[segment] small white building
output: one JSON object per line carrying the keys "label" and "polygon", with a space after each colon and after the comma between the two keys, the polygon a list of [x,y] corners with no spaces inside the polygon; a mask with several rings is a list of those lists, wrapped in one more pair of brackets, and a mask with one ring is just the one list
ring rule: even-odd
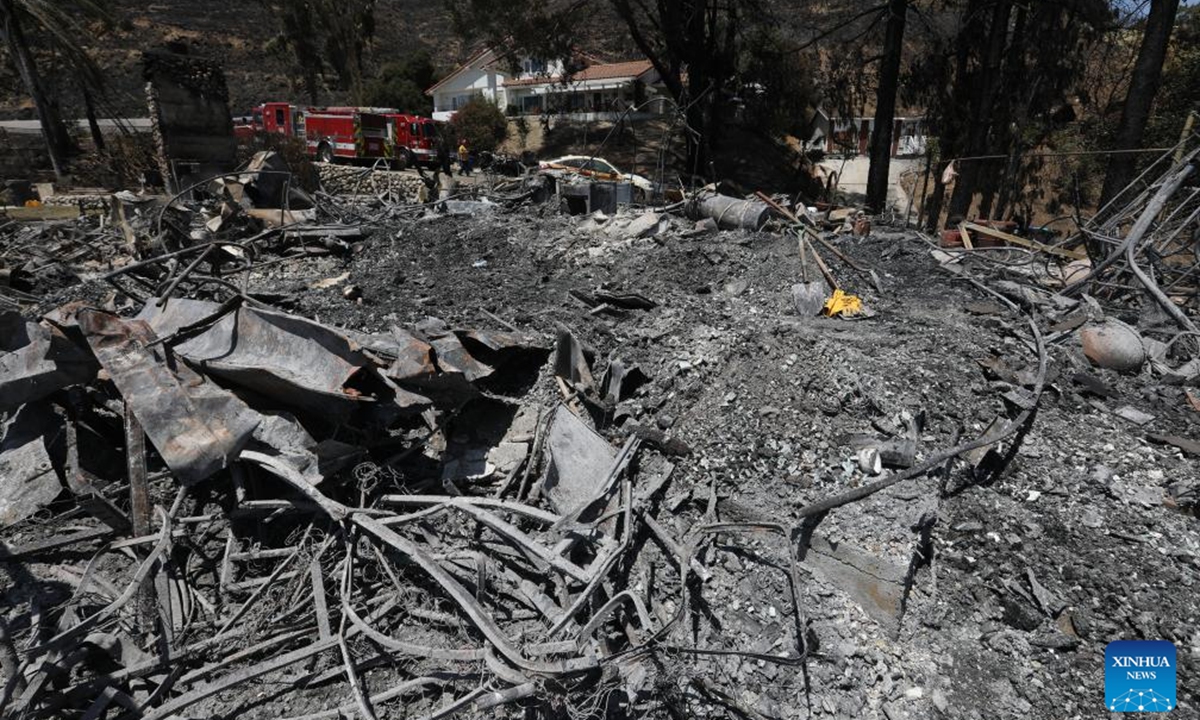
{"label": "small white building", "polygon": [[[807,147],[843,156],[868,155],[869,143],[874,125],[874,117],[864,116],[850,118],[833,116],[822,109],[818,109],[811,123],[811,136],[806,143]],[[922,115],[898,115],[894,118],[891,157],[912,157],[924,155],[926,151],[927,123]]]}
{"label": "small white building", "polygon": [[658,74],[648,60],[640,60],[612,63],[589,62],[583,69],[565,75],[562,62],[525,58],[520,61],[520,73],[510,72],[508,63],[494,50],[486,49],[475,53],[468,60],[426,91],[434,100],[434,120],[449,120],[457,110],[474,97],[481,97],[494,103],[507,115],[565,114],[577,120],[614,119],[628,110],[627,118],[634,119],[664,113],[671,103],[661,87]]}

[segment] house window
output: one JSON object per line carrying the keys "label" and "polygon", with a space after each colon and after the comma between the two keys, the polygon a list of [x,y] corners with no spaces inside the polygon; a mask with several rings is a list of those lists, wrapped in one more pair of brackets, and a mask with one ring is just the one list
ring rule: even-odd
{"label": "house window", "polygon": [[522,64],[522,69],[526,74],[535,75],[545,74],[546,64],[543,60],[532,58],[526,58]]}

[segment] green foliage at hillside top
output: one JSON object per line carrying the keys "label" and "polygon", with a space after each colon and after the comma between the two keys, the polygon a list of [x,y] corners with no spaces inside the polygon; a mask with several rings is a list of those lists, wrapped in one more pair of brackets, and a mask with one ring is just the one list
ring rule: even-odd
{"label": "green foliage at hillside top", "polygon": [[436,82],[438,74],[429,53],[422,51],[417,51],[399,60],[383,65],[377,76],[366,83],[363,97],[364,103],[370,106],[396,108],[403,112],[428,116],[433,110],[432,98],[425,94],[425,90]]}

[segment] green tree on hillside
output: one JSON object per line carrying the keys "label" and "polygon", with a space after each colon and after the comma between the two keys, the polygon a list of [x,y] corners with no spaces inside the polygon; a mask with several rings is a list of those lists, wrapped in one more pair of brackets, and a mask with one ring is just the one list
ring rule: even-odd
{"label": "green tree on hillside", "polygon": [[393,107],[407,113],[423,115],[430,115],[433,107],[432,99],[424,91],[437,81],[437,73],[431,58],[426,51],[418,51],[400,60],[385,64],[377,77],[367,82],[364,92],[363,100],[365,104],[377,107]]}
{"label": "green tree on hillside", "polygon": [[466,140],[468,147],[476,151],[493,151],[508,138],[508,120],[497,106],[484,98],[475,97],[471,99],[454,114],[449,130],[452,134],[452,141],[455,147],[460,140]]}

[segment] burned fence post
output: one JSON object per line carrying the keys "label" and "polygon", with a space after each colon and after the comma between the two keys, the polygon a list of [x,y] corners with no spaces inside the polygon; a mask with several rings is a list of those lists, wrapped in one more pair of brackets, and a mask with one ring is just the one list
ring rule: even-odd
{"label": "burned fence post", "polygon": [[[145,434],[130,405],[126,403],[125,412],[125,442],[128,480],[130,485],[130,517],[133,537],[142,537],[150,534],[150,504],[145,455]],[[153,585],[147,582],[138,589],[138,614],[139,624],[143,632],[151,632],[154,626],[155,606]]]}

